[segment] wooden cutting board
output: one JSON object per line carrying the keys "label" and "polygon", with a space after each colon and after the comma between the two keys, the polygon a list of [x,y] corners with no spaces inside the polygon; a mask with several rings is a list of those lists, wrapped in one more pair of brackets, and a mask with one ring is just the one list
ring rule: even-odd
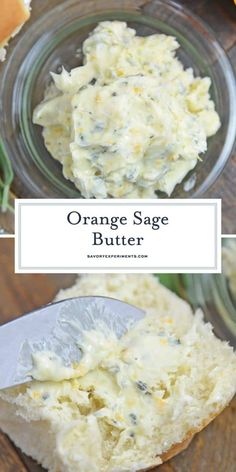
{"label": "wooden cutting board", "polygon": [[[14,239],[0,239],[0,323],[8,321],[51,301],[59,289],[70,286],[75,279],[75,275],[49,275],[42,274],[38,275],[14,274],[14,266],[13,255]],[[236,434],[236,398],[226,410],[203,431],[197,435],[187,450],[157,469],[158,472],[236,472],[236,450],[235,446]],[[43,472],[42,468],[15,448],[5,435],[0,433],[0,472]]]}

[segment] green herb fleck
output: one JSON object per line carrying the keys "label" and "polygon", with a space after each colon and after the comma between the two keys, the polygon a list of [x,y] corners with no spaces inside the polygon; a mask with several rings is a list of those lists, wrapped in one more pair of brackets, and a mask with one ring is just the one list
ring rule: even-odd
{"label": "green herb fleck", "polygon": [[130,419],[132,424],[135,425],[137,425],[137,417],[134,413],[130,413],[132,414],[129,414]]}
{"label": "green herb fleck", "polygon": [[151,393],[149,392],[147,384],[140,380],[136,382],[136,384],[137,388],[141,391],[146,395],[151,395]]}

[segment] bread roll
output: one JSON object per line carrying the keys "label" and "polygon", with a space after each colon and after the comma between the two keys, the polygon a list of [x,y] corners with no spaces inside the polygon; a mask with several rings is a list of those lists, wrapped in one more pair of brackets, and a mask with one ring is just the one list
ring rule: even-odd
{"label": "bread roll", "polygon": [[0,61],[4,60],[6,55],[6,51],[5,47],[8,43],[11,37],[15,36],[23,25],[30,17],[30,10],[29,6],[30,4],[30,0],[1,0],[1,4],[0,8],[1,12],[0,17]]}

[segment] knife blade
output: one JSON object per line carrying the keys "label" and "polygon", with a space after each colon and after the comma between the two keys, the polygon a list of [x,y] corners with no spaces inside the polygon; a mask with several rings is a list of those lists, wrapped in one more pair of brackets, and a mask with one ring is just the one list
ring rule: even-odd
{"label": "knife blade", "polygon": [[112,330],[119,339],[135,323],[142,319],[145,315],[144,311],[125,302],[107,297],[89,296],[68,299],[44,306],[17,319],[0,326],[0,389],[4,389],[28,382],[33,380],[30,373],[33,366],[32,353],[38,351],[49,350],[61,356],[65,365],[70,365],[81,358],[82,354],[78,347],[78,342],[83,336],[84,331],[98,328],[105,330]]}

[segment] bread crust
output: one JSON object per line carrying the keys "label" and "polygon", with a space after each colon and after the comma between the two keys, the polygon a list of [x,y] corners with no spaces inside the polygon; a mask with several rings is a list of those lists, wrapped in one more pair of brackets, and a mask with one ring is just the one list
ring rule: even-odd
{"label": "bread crust", "polygon": [[[208,417],[207,419],[202,422],[200,426],[189,431],[183,441],[179,443],[177,443],[171,446],[172,447],[160,456],[158,456],[158,458],[160,457],[162,462],[162,463],[166,462],[178,454],[184,451],[189,445],[193,439],[195,435],[201,431],[222,412],[227,405],[221,409],[217,412]],[[159,466],[160,465],[157,460],[157,463],[155,463],[151,466],[147,468],[141,470],[138,472],[145,472]]]}
{"label": "bread crust", "polygon": [[7,44],[8,41],[13,34],[17,29],[19,27],[29,19],[30,15],[30,11],[25,5],[23,0],[1,0],[1,4],[0,27],[0,48]]}

